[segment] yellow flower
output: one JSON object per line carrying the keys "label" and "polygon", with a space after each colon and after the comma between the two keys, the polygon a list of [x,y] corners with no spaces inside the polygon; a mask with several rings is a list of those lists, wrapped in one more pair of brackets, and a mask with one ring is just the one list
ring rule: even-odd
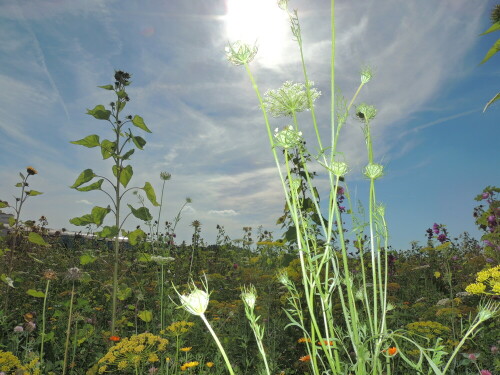
{"label": "yellow flower", "polygon": [[121,360],[118,364],[118,370],[122,370],[124,369],[128,366],[128,362],[125,360]]}
{"label": "yellow flower", "polygon": [[435,271],[437,272],[434,272],[434,276],[435,278],[439,278],[441,275],[441,273],[439,271]]}
{"label": "yellow flower", "polygon": [[206,365],[207,367],[212,368],[214,365],[214,363],[212,362],[207,362]]}
{"label": "yellow flower", "polygon": [[469,285],[468,285],[465,290],[470,293],[473,294],[479,294],[483,293],[486,289],[486,285],[485,285],[482,283],[474,283]]}
{"label": "yellow flower", "polygon": [[191,347],[184,347],[179,349],[181,350],[179,351],[188,352],[193,348]]}
{"label": "yellow flower", "polygon": [[158,362],[159,360],[159,358],[156,353],[151,353],[148,358],[148,362],[154,363],[152,362]]}

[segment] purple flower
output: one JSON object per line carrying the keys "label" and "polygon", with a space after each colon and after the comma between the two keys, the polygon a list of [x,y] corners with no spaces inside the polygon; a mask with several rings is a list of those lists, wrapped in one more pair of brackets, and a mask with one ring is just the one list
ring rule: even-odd
{"label": "purple flower", "polygon": [[433,226],[433,231],[435,234],[439,234],[440,231],[439,226],[437,223],[434,223]]}
{"label": "purple flower", "polygon": [[493,244],[488,240],[484,240],[484,242],[485,246],[492,247],[493,247]]}
{"label": "purple flower", "polygon": [[493,223],[497,220],[496,219],[494,215],[490,215],[487,219],[489,223]]}
{"label": "purple flower", "polygon": [[477,359],[479,355],[480,354],[471,353],[469,354],[468,354],[467,358],[471,361],[475,362]]}
{"label": "purple flower", "polygon": [[487,199],[489,197],[489,193],[488,192],[484,192],[483,194],[482,192],[482,197],[483,199]]}
{"label": "purple flower", "polygon": [[445,234],[440,234],[437,239],[438,239],[439,242],[444,243],[447,239]]}
{"label": "purple flower", "polygon": [[343,206],[339,206],[339,211],[342,212],[340,213],[345,212],[345,207]]}
{"label": "purple flower", "polygon": [[337,195],[343,195],[344,193],[344,188],[340,186],[340,187],[337,188]]}
{"label": "purple flower", "polygon": [[488,263],[492,263],[495,261],[491,258],[487,258],[484,260]]}
{"label": "purple flower", "polygon": [[480,374],[483,375],[492,375],[492,373],[488,370],[484,370],[484,369],[480,371]]}

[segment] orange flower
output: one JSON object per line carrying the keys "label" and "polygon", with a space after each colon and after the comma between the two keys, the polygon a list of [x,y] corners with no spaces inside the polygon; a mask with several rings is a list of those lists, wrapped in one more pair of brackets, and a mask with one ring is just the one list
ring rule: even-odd
{"label": "orange flower", "polygon": [[116,342],[120,341],[121,338],[118,336],[110,336],[109,339],[111,341]]}
{"label": "orange flower", "polygon": [[299,344],[300,343],[311,342],[311,339],[303,337],[301,338],[300,338],[297,340]]}
{"label": "orange flower", "polygon": [[396,347],[390,347],[387,351],[390,356],[392,356],[396,355],[398,350],[397,349]]}
{"label": "orange flower", "polygon": [[[326,346],[333,346],[333,341],[331,341],[323,340],[323,344]],[[321,343],[319,340],[317,344],[320,345],[321,345]]]}
{"label": "orange flower", "polygon": [[309,355],[305,355],[307,356],[303,356],[298,359],[302,362],[307,362],[311,360],[311,356]]}

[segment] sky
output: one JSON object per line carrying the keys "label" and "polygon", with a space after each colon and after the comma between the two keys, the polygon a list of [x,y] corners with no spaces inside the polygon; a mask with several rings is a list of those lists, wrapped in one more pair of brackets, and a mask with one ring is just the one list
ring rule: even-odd
{"label": "sky", "polygon": [[[86,114],[86,109],[115,100],[113,93],[96,87],[112,83],[115,69],[132,73],[132,84],[127,90],[131,99],[123,113],[142,116],[152,134],[141,134],[148,144],[131,158],[134,174],[129,186],[141,186],[148,180],[155,187],[158,198],[161,194],[160,172],[167,171],[173,176],[165,185],[161,222],[172,221],[188,196],[193,201],[184,208],[176,232],[178,241],[191,241],[194,219],[202,223],[202,237],[208,245],[215,242],[218,223],[233,240],[243,237],[242,227],[262,228],[281,236],[276,221],[283,211],[284,196],[255,94],[244,68],[230,65],[223,50],[229,41],[257,42],[260,50],[250,66],[261,92],[278,88],[286,81],[303,82],[299,52],[291,34],[286,14],[271,0],[151,0],[147,1],[89,0],[5,0],[0,3],[0,198],[12,204],[19,192],[15,185],[28,165],[38,169],[38,174],[29,178],[30,188],[44,192],[26,201],[20,218],[26,220],[46,216],[52,229],[82,230],[70,224],[68,219],[89,213],[94,205],[106,206],[110,203],[102,192],[79,192],[69,188],[84,168],[111,177],[109,160],[103,162],[99,150],[69,144],[91,134],[111,138],[110,127]],[[359,83],[361,67],[372,66],[374,77],[357,99],[376,106],[378,113],[372,124],[375,160],[385,166],[385,176],[377,182],[377,199],[385,204],[392,249],[409,249],[411,241],[426,242],[425,230],[435,223],[445,224],[452,238],[466,231],[479,239],[472,215],[476,196],[488,185],[500,186],[499,125],[499,104],[483,113],[484,104],[498,92],[500,79],[499,54],[483,65],[478,65],[499,34],[478,36],[490,26],[489,14],[496,2],[481,0],[367,0],[336,2],[336,86],[349,101]],[[321,134],[328,140],[330,116],[330,26],[328,1],[289,0],[289,9],[298,9],[309,77],[322,93],[315,106]],[[342,131],[339,147],[352,170],[346,178],[353,200],[366,205],[368,182],[359,172],[368,161],[360,124],[351,116]],[[312,154],[316,151],[310,116],[306,111],[298,118]],[[323,195],[328,192],[325,174],[317,164],[311,167],[318,172],[315,182]],[[283,127],[291,121],[286,118],[271,119],[272,127]],[[124,228],[133,230],[138,222],[129,219]],[[138,207],[137,196],[130,195],[128,202]],[[151,207],[154,218],[159,213]]]}

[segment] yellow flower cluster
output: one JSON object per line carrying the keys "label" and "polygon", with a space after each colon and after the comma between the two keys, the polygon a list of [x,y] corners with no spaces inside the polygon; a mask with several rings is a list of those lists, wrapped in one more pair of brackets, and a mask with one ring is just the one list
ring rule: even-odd
{"label": "yellow flower cluster", "polygon": [[167,334],[170,334],[174,336],[179,336],[188,332],[193,327],[195,323],[191,322],[183,321],[178,321],[173,323],[166,328]]}
{"label": "yellow flower cluster", "polygon": [[476,274],[476,282],[471,284],[467,286],[465,290],[469,293],[474,294],[500,295],[500,265],[487,269],[481,271]]}
{"label": "yellow flower cluster", "polygon": [[185,363],[180,367],[182,371],[184,371],[189,368],[195,367],[199,365],[199,362],[197,361],[191,361],[193,362],[189,362]]}
{"label": "yellow flower cluster", "polygon": [[437,337],[442,337],[450,331],[451,329],[437,322],[431,321],[423,321],[421,322],[417,322],[411,323],[406,326],[409,331],[426,337],[430,339]]}
{"label": "yellow flower cluster", "polygon": [[39,363],[37,357],[33,359],[27,364],[23,365],[19,359],[11,352],[7,352],[0,350],[0,372],[7,374],[13,373],[17,374],[19,373],[25,375],[40,375]]}
{"label": "yellow flower cluster", "polygon": [[143,334],[134,335],[129,338],[125,338],[120,342],[110,348],[108,352],[98,361],[100,374],[105,372],[118,371],[122,372],[127,369],[135,369],[145,365],[155,363],[160,361],[158,354],[166,351],[168,340],[149,333],[141,333]]}

